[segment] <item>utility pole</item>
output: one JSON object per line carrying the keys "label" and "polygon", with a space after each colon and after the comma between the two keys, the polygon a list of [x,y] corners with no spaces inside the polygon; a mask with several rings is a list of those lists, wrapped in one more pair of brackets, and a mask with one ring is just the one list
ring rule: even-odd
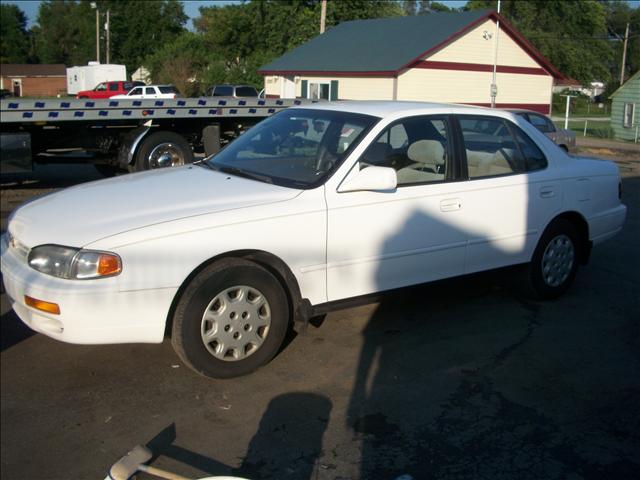
{"label": "utility pole", "polygon": [[322,0],[321,4],[321,8],[320,29],[320,34],[325,33],[326,14],[327,0]]}
{"label": "utility pole", "polygon": [[[498,18],[496,21],[496,28],[494,48],[494,60],[492,82],[490,89],[491,103],[491,108],[496,108],[497,86],[497,69],[498,47],[498,39],[500,28],[500,23]],[[500,11],[501,1],[498,0],[497,12],[499,15]]]}
{"label": "utility pole", "polygon": [[108,10],[107,9],[106,18],[105,28],[106,32],[106,63],[109,64],[110,62],[110,11]]}
{"label": "utility pole", "polygon": [[97,7],[97,3],[95,2],[91,2],[90,4],[91,8],[96,10],[96,60],[99,64],[100,62],[100,23],[99,16],[100,18],[99,10]]}
{"label": "utility pole", "polygon": [[629,32],[629,23],[627,23],[626,28],[623,47],[623,52],[621,68],[620,80],[620,84],[621,86],[624,82],[625,71],[626,63],[626,55],[627,47]]}

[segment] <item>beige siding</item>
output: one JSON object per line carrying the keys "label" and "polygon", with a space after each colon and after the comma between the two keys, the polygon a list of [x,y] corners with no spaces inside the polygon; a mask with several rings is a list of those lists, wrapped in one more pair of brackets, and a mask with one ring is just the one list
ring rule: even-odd
{"label": "beige siding", "polygon": [[281,92],[281,77],[278,76],[266,75],[264,81],[265,96],[280,96]]}
{"label": "beige siding", "polygon": [[[490,87],[492,80],[492,72],[472,72],[448,70],[412,69],[398,77],[398,100],[434,101],[441,102],[470,103],[490,103]],[[552,77],[539,75],[509,74],[497,73],[498,94],[496,99],[497,103],[549,104],[550,94],[552,86]]]}
{"label": "beige siding", "polygon": [[[425,58],[430,61],[455,62],[494,65],[494,43],[496,30],[495,23],[491,20],[486,21],[441,50]],[[523,67],[540,67],[540,65],[536,62],[503,31],[499,33],[498,50],[498,65],[503,65]],[[482,37],[485,31],[493,36],[487,40]]]}

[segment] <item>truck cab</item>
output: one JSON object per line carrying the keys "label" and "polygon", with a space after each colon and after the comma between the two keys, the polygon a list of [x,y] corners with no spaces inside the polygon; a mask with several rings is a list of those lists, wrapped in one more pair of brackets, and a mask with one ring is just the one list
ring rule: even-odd
{"label": "truck cab", "polygon": [[116,95],[122,95],[126,94],[135,87],[146,85],[142,82],[138,81],[110,81],[106,82],[101,82],[92,90],[81,91],[77,93],[76,98],[81,99],[105,99],[110,98]]}

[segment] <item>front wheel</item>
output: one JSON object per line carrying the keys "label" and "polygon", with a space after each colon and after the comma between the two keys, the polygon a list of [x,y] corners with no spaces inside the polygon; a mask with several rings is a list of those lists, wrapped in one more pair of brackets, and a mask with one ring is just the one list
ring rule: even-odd
{"label": "front wheel", "polygon": [[529,296],[540,299],[553,299],[559,297],[569,288],[575,277],[577,271],[581,248],[577,231],[571,222],[563,219],[557,219],[549,225],[543,234],[535,250],[531,261],[523,273],[523,281],[525,293]]}
{"label": "front wheel", "polygon": [[185,364],[200,374],[215,378],[229,378],[247,374],[270,361],[281,347],[289,325],[289,309],[286,295],[278,280],[269,272],[255,263],[240,259],[225,259],[211,265],[195,276],[186,288],[179,301],[173,318],[172,341],[174,349]]}

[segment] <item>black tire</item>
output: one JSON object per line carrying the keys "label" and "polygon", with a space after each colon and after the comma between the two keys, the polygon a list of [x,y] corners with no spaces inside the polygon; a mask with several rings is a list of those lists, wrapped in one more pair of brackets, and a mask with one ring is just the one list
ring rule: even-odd
{"label": "black tire", "polygon": [[[186,365],[204,376],[216,378],[229,378],[248,374],[271,360],[281,347],[290,324],[290,316],[287,298],[282,286],[272,274],[255,263],[240,259],[224,259],[209,266],[195,276],[185,289],[178,303],[173,317],[172,344],[177,354]],[[252,308],[245,305],[250,301],[249,294],[245,294],[246,301],[238,301],[239,307],[233,305],[237,298],[230,297],[228,292],[239,286],[245,287],[262,295],[253,297],[257,309],[252,314],[242,310]],[[251,324],[251,330],[245,329],[250,322],[266,321],[261,316],[262,311],[270,322],[267,327],[257,327]],[[208,329],[214,337],[207,345],[203,339],[203,331]],[[225,299],[229,302],[215,309],[220,298]],[[216,321],[205,320],[205,315],[216,315]],[[252,337],[262,342],[256,346],[250,342]]]}
{"label": "black tire", "polygon": [[556,219],[544,231],[533,254],[531,261],[522,272],[521,285],[524,292],[527,296],[536,299],[550,300],[558,297],[567,291],[575,277],[581,256],[582,246],[577,230],[570,221],[563,219]]}
{"label": "black tire", "polygon": [[[183,136],[174,132],[163,131],[159,131],[151,134],[145,138],[139,148],[134,167],[134,171],[140,171],[171,166],[178,166],[187,164],[193,162],[193,153],[189,144]],[[163,152],[168,154],[163,156]]]}

